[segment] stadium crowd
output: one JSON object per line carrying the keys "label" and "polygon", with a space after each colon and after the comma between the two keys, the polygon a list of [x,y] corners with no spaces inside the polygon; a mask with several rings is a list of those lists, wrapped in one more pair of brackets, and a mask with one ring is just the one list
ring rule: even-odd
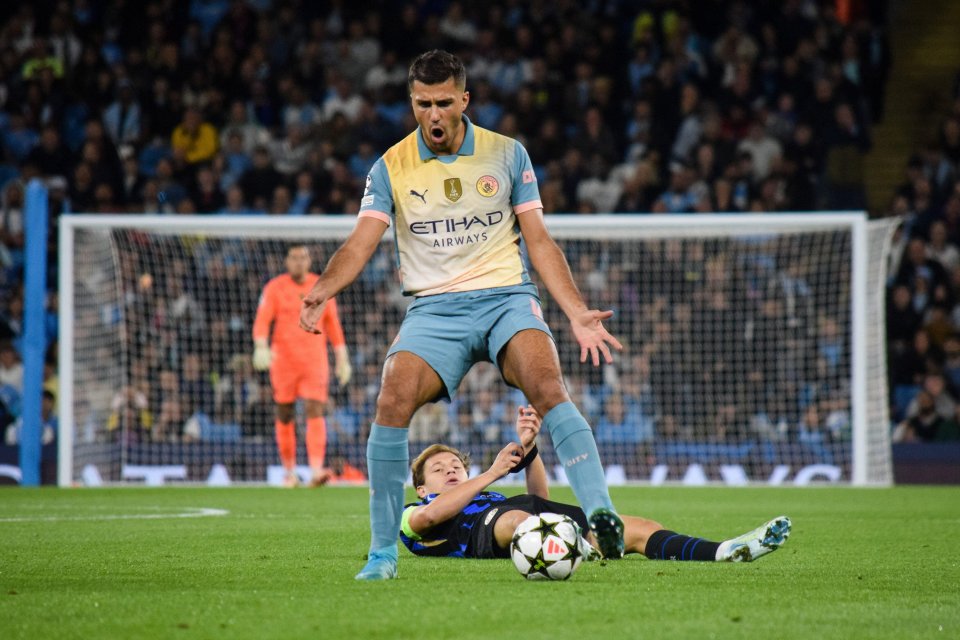
{"label": "stadium crowd", "polygon": [[[51,221],[73,212],[166,214],[349,215],[357,210],[367,171],[382,151],[415,127],[406,95],[406,65],[415,54],[437,46],[454,52],[467,62],[471,120],[521,140],[531,153],[546,213],[690,213],[864,208],[863,158],[871,143],[870,126],[883,117],[884,89],[890,65],[883,3],[871,3],[872,13],[853,15],[833,1],[630,0],[589,2],[492,0],[483,4],[442,0],[316,3],[299,0],[39,0],[0,8],[0,340],[16,348],[21,333],[24,184],[41,177],[50,189]],[[832,360],[840,319],[817,307],[807,282],[819,269],[794,255],[764,282],[792,283],[779,294],[750,297],[749,318],[730,316],[741,300],[707,296],[714,277],[732,278],[740,258],[699,243],[650,247],[651,258],[698,275],[683,301],[643,296],[650,274],[624,268],[615,250],[599,256],[571,247],[570,259],[579,282],[602,281],[590,294],[629,289],[644,320],[625,328],[627,341],[646,344],[612,373],[573,375],[601,440],[634,442],[689,437],[690,423],[706,423],[715,440],[748,437],[751,430],[814,444],[848,437],[840,388],[804,393],[849,364]],[[218,258],[184,264],[155,282],[144,282],[140,263],[131,265],[128,311],[150,328],[129,363],[130,386],[117,395],[108,425],[137,425],[153,440],[200,438],[203,429],[189,418],[199,413],[241,425],[244,435],[262,434],[270,422],[269,390],[246,360],[255,297],[265,279],[281,270],[244,272],[245,265],[272,263],[224,259],[220,247],[208,248]],[[960,99],[944,120],[940,140],[912,158],[887,214],[906,216],[890,296],[891,383],[896,419],[915,419],[931,402],[954,427],[960,377],[960,315],[955,306],[960,284]],[[822,354],[773,371],[776,354],[764,355],[749,384],[778,380],[767,392],[746,392],[713,371],[714,402],[666,399],[661,388],[677,389],[705,369],[693,356],[707,350],[689,327],[749,320],[761,333],[790,327],[801,346]],[[338,393],[331,436],[363,441],[380,356],[402,311],[392,300],[387,280],[357,287],[396,314],[372,333],[352,336],[359,380]],[[463,441],[500,438],[507,398],[481,367],[466,402],[416,421],[426,440],[457,423]],[[203,306],[202,284],[223,274],[241,280],[250,297],[227,315]],[[16,349],[0,349],[0,380],[17,392]],[[747,398],[806,397],[792,406],[763,412]],[[209,349],[184,338],[197,332],[233,341],[229,349]],[[942,437],[942,430],[906,425],[896,430],[903,439]],[[802,318],[789,316],[785,303],[800,294],[811,301]],[[55,269],[50,270],[49,314],[56,315]],[[50,361],[55,363],[56,323],[49,322]],[[750,293],[740,284],[725,287],[732,298]],[[56,371],[49,366],[48,389],[56,394]]]}

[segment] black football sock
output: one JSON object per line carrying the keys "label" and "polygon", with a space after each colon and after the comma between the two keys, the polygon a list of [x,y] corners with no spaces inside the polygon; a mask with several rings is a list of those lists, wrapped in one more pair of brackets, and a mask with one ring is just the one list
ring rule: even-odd
{"label": "black football sock", "polygon": [[718,548],[720,543],[687,536],[668,530],[659,530],[652,534],[647,541],[644,555],[653,560],[704,561],[715,561]]}

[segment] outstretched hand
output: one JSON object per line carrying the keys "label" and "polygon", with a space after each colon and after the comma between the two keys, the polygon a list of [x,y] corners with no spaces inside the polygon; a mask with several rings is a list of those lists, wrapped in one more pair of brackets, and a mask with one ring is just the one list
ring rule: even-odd
{"label": "outstretched hand", "polygon": [[324,309],[326,301],[326,297],[312,291],[303,298],[302,302],[299,323],[299,327],[303,330],[315,334],[321,334],[322,332],[317,326]]}
{"label": "outstretched hand", "polygon": [[600,366],[600,357],[602,353],[605,363],[612,364],[613,360],[608,344],[619,351],[623,349],[623,345],[603,327],[602,321],[613,316],[613,310],[602,311],[593,309],[583,311],[570,319],[573,332],[581,348],[580,362],[586,362],[589,355],[594,366]]}
{"label": "outstretched hand", "polygon": [[499,478],[508,474],[523,458],[523,449],[516,443],[511,442],[506,445],[498,454],[496,458],[488,470]]}
{"label": "outstretched hand", "polygon": [[535,440],[541,428],[542,422],[540,415],[530,404],[525,407],[518,407],[518,415],[516,423],[516,429],[520,443],[523,448],[525,453],[530,451],[535,444]]}

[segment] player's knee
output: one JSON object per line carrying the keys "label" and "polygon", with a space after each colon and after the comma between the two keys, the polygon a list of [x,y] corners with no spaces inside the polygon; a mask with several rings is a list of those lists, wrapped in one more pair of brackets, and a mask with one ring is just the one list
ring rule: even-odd
{"label": "player's knee", "polygon": [[276,407],[276,419],[282,423],[288,423],[293,421],[295,417],[295,410],[293,404],[278,404]]}
{"label": "player's knee", "polygon": [[623,516],[623,520],[626,527],[631,535],[645,540],[655,532],[664,529],[664,526],[658,522],[651,519],[634,516]]}
{"label": "player's knee", "polygon": [[380,390],[377,401],[376,423],[387,426],[406,426],[417,408],[414,400],[410,397],[385,387]]}
{"label": "player's knee", "polygon": [[665,527],[660,523],[654,520],[646,519],[646,526],[648,533],[648,535],[654,532],[665,529]]}
{"label": "player's knee", "polygon": [[308,418],[315,418],[324,416],[326,408],[326,403],[318,400],[305,400],[305,412]]}
{"label": "player's knee", "polygon": [[533,406],[543,415],[557,405],[567,401],[570,399],[561,380],[549,378],[535,379],[529,382],[522,390]]}
{"label": "player's knee", "polygon": [[500,516],[497,520],[494,526],[494,536],[498,545],[502,548],[506,548],[513,536],[517,528],[530,514],[526,512],[518,510],[510,510]]}

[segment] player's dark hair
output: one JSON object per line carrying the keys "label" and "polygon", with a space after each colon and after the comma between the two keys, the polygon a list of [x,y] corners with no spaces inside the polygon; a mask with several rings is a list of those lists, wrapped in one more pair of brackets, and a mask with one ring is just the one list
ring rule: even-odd
{"label": "player's dark hair", "polygon": [[469,463],[470,459],[469,454],[464,453],[450,446],[441,444],[433,444],[422,451],[413,461],[411,465],[412,479],[412,483],[415,488],[424,484],[425,479],[424,468],[428,460],[435,455],[441,453],[451,453],[460,459],[465,469],[469,468]]}
{"label": "player's dark hair", "polygon": [[408,74],[408,89],[412,91],[415,80],[427,85],[441,84],[452,77],[457,87],[462,90],[465,86],[466,78],[466,71],[462,61],[456,56],[443,50],[435,49],[424,53],[417,57],[410,66]]}

